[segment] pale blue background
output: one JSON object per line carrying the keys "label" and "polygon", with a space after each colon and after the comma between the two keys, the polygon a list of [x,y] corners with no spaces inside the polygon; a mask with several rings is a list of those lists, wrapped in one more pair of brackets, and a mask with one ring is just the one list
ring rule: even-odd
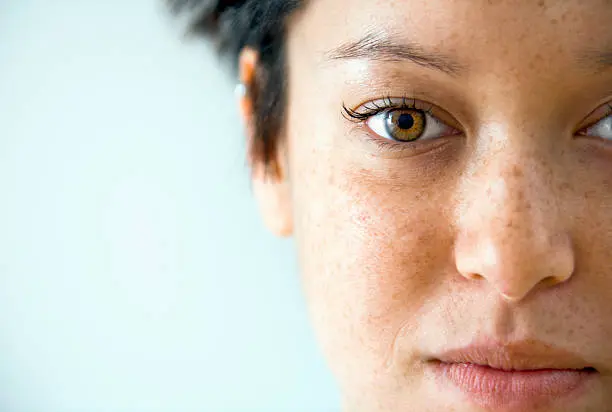
{"label": "pale blue background", "polygon": [[281,241],[267,234],[258,219],[244,165],[242,139],[233,100],[231,77],[223,74],[201,43],[183,43],[179,26],[166,15],[159,0],[0,0],[0,412],[136,411],[333,411],[338,403],[334,385],[314,341],[305,310],[291,241]]}

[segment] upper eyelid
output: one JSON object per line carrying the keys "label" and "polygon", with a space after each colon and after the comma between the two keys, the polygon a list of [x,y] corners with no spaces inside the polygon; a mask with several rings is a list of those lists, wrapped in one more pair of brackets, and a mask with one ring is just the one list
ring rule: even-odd
{"label": "upper eyelid", "polygon": [[[585,119],[583,119],[582,123],[579,127],[576,132],[578,133],[595,125],[601,121],[606,119],[610,116],[612,116],[612,102],[600,106],[589,114]],[[593,120],[588,120],[596,114],[603,109],[604,111],[603,115],[597,115]]]}
{"label": "upper eyelid", "polygon": [[[398,97],[385,96],[384,98],[369,101],[360,105],[354,110],[358,110],[361,108],[372,110],[384,110],[405,107],[410,108],[414,108],[425,111],[430,112],[433,106],[429,103],[413,98],[404,96]],[[383,105],[379,105],[380,101]]]}

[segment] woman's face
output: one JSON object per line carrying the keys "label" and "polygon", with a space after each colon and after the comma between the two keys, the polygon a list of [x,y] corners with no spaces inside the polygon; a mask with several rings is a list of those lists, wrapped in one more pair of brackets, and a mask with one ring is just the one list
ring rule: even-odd
{"label": "woman's face", "polygon": [[[275,219],[291,219],[313,322],[325,353],[342,389],[346,411],[612,411],[612,111],[612,2],[608,0],[383,0],[313,0],[291,20],[288,36],[289,91],[286,136],[286,179],[275,194],[282,199]],[[598,373],[567,370],[594,367]],[[523,369],[565,369],[554,373]],[[501,368],[524,370],[517,372],[499,372]],[[450,363],[473,364],[461,369]]]}

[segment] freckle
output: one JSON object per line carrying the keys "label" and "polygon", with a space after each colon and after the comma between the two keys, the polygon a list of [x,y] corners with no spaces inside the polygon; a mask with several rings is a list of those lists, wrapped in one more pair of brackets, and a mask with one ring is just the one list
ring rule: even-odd
{"label": "freckle", "polygon": [[515,177],[521,177],[523,176],[523,172],[521,170],[518,166],[519,165],[514,165],[512,169],[512,176]]}
{"label": "freckle", "polygon": [[545,1],[543,0],[539,0],[538,2],[538,6],[541,8],[545,8]]}
{"label": "freckle", "polygon": [[571,189],[571,185],[569,183],[565,182],[563,183],[562,183],[558,186],[559,190],[563,192],[567,191]]}

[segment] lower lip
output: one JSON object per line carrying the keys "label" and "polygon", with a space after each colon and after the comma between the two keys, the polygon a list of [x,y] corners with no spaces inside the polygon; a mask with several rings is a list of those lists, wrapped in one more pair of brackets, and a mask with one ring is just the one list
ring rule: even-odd
{"label": "lower lip", "polygon": [[548,369],[529,371],[505,371],[485,366],[463,363],[448,363],[438,362],[433,365],[438,381],[451,383],[465,394],[480,407],[491,410],[518,411],[525,411],[544,407],[553,403],[566,400],[570,397],[576,399],[586,388],[588,383],[596,378],[598,374],[595,370],[564,370]]}

